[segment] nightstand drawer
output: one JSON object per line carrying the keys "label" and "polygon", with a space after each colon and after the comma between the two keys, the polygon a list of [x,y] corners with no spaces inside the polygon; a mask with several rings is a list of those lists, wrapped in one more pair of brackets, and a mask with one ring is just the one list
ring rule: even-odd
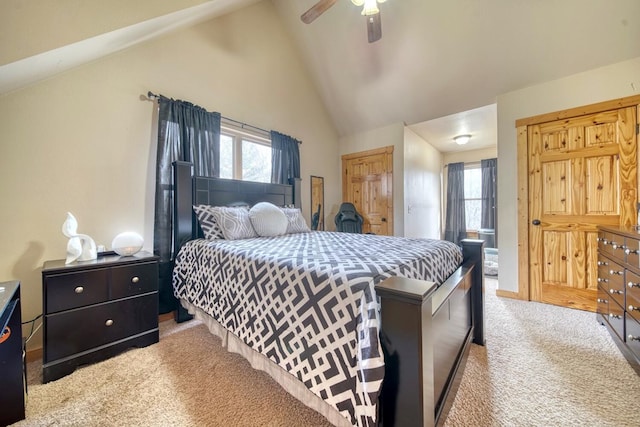
{"label": "nightstand drawer", "polygon": [[115,267],[111,270],[111,295],[112,299],[116,299],[157,290],[158,276],[158,269],[156,261],[148,263],[127,266]]}
{"label": "nightstand drawer", "polygon": [[84,306],[104,301],[108,299],[108,269],[95,269],[89,271],[77,272],[65,274],[53,275],[46,277],[45,313],[54,313],[60,311]]}
{"label": "nightstand drawer", "polygon": [[45,337],[47,344],[45,348],[44,363],[69,356],[150,330],[157,327],[158,297],[156,292],[151,294],[68,311],[47,316],[46,323]]}

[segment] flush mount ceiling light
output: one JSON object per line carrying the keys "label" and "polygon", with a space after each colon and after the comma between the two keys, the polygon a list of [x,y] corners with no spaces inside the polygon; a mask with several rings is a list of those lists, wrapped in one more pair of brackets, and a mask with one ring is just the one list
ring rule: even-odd
{"label": "flush mount ceiling light", "polygon": [[454,137],[453,139],[455,143],[459,145],[463,145],[468,143],[472,135],[466,134],[463,135],[459,135]]}

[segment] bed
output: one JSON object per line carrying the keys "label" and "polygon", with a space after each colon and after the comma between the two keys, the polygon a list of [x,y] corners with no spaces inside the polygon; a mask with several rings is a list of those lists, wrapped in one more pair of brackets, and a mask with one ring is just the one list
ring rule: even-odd
{"label": "bed", "polygon": [[195,205],[226,206],[240,202],[250,205],[266,201],[278,206],[299,206],[300,197],[299,182],[291,185],[278,185],[193,176],[190,163],[176,162],[174,169],[175,265],[173,275],[174,294],[182,302],[175,319],[181,321],[193,316],[205,322],[229,350],[242,354],[254,368],[266,371],[292,395],[322,414],[334,425],[435,425],[442,421],[453,398],[471,342],[484,345],[482,241],[464,241],[461,249],[444,241],[318,231],[234,240],[205,240],[193,209]]}

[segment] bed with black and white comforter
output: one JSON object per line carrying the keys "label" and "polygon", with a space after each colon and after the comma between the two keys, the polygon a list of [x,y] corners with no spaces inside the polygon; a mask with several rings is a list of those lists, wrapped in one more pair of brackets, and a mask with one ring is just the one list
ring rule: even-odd
{"label": "bed with black and white comforter", "polygon": [[374,285],[390,276],[400,276],[442,283],[462,263],[462,253],[458,246],[446,241],[331,232],[311,232],[238,240],[193,240],[184,245],[176,258],[173,280],[175,297],[185,300],[206,312],[250,347],[264,355],[294,376],[316,395],[332,406],[354,425],[374,425],[376,416],[376,405],[384,373],[384,361],[378,337],[380,331],[379,304],[375,296]]}

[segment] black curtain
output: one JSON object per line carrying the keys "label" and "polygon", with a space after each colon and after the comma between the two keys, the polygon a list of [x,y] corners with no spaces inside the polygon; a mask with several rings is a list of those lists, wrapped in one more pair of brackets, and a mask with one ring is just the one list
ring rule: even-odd
{"label": "black curtain", "polygon": [[482,197],[481,220],[481,228],[486,229],[491,229],[495,230],[497,224],[496,217],[496,200],[497,190],[496,186],[497,178],[497,158],[481,160],[482,184]]}
{"label": "black curtain", "polygon": [[444,239],[460,245],[460,241],[466,237],[465,199],[464,192],[464,163],[459,163],[453,163],[448,165],[447,183],[447,196],[446,217],[445,232]]}
{"label": "black curtain", "polygon": [[300,178],[300,166],[299,141],[294,138],[275,131],[271,131],[272,167],[272,173],[271,182],[278,184],[289,184],[291,178]]}
{"label": "black curtain", "polygon": [[173,295],[172,283],[173,253],[173,208],[172,165],[173,161],[188,161],[194,163],[194,175],[218,177],[219,171],[220,139],[220,113],[208,112],[202,108],[184,101],[170,99],[160,96],[159,101],[158,139],[157,156],[154,237],[154,253],[160,257],[159,312],[164,313],[177,309],[177,301]]}

